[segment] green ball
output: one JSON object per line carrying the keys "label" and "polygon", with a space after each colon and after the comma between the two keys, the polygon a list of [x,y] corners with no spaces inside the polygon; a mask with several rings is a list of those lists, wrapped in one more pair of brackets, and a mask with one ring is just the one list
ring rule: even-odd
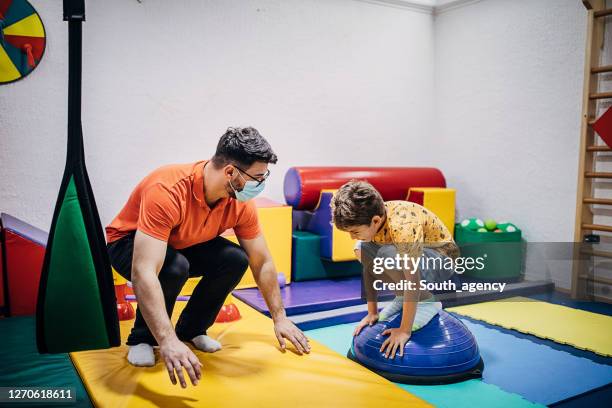
{"label": "green ball", "polygon": [[499,223],[497,227],[503,231],[506,232],[514,232],[518,230],[518,229],[514,224],[507,222],[503,222],[505,223]]}
{"label": "green ball", "polygon": [[484,227],[484,223],[481,219],[475,218],[467,218],[469,219],[464,219],[460,224],[462,227],[470,230],[475,231],[479,228],[480,228]]}
{"label": "green ball", "polygon": [[480,228],[476,231],[479,232],[490,232],[485,228]]}
{"label": "green ball", "polygon": [[496,229],[497,227],[497,223],[495,220],[491,219],[487,219],[485,222],[485,228],[490,231],[492,231]]}

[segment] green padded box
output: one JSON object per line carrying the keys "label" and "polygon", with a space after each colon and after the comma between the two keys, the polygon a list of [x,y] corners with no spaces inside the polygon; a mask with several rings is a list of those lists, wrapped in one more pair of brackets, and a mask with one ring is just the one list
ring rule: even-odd
{"label": "green padded box", "polygon": [[361,265],[358,261],[333,262],[329,260],[321,258],[320,253],[320,236],[309,232],[301,231],[293,231],[292,240],[292,281],[301,281],[321,279],[328,279],[355,276],[359,276],[362,270]]}
{"label": "green padded box", "polygon": [[522,279],[523,261],[523,249],[522,234],[520,228],[513,232],[481,232],[473,231],[456,224],[455,227],[455,241],[459,245],[462,257],[484,258],[484,268],[480,270],[474,269],[464,272],[464,276],[485,280],[518,281]]}

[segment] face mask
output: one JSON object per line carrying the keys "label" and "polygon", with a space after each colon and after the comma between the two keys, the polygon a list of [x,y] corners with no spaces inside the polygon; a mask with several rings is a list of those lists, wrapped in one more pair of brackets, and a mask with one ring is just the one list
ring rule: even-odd
{"label": "face mask", "polygon": [[237,191],[232,185],[231,180],[229,183],[235,194],[237,200],[241,202],[245,202],[252,199],[258,195],[264,190],[265,186],[265,181],[260,184],[258,182],[249,180],[251,181],[246,181],[244,186],[241,191]]}

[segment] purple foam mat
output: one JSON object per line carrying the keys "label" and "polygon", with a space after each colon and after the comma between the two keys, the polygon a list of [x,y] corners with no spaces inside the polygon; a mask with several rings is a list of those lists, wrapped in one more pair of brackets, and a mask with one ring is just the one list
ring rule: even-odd
{"label": "purple foam mat", "polygon": [[[318,280],[299,282],[294,282],[281,288],[281,297],[288,316],[314,312],[328,310],[365,303],[361,293],[361,277],[351,277],[342,279],[326,280]],[[233,290],[234,296],[259,311],[269,316],[268,308],[260,291],[256,288]]]}

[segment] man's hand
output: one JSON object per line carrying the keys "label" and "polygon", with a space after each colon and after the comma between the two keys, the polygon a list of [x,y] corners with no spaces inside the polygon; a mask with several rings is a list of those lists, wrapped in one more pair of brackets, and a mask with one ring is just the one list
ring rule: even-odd
{"label": "man's hand", "polygon": [[377,322],[379,318],[379,314],[372,314],[368,313],[359,323],[356,327],[354,331],[353,336],[357,336],[365,326],[371,326]]}
{"label": "man's hand", "polygon": [[167,249],[167,243],[150,236],[138,230],[135,236],[132,267],[132,281],[139,304],[139,309],[152,333],[160,346],[160,354],[166,365],[171,380],[173,384],[177,383],[175,371],[183,388],[187,386],[183,373],[183,367],[187,372],[194,386],[201,377],[201,364],[191,350],[177,338],[174,329],[166,311],[162,289],[157,275],[162,267]]}
{"label": "man's hand", "polygon": [[310,352],[310,346],[308,340],[301,330],[294,325],[288,318],[284,317],[275,322],[274,329],[276,336],[283,351],[286,349],[286,343],[285,339],[289,340],[295,347],[300,355]]}
{"label": "man's hand", "polygon": [[285,339],[289,340],[295,347],[299,354],[310,353],[310,346],[306,337],[286,316],[281,299],[277,272],[263,235],[259,234],[257,237],[249,240],[239,239],[240,244],[245,250],[249,258],[249,263],[255,280],[265,300],[275,325],[274,330],[282,351],[286,350],[286,344]]}
{"label": "man's hand", "polygon": [[188,387],[183,374],[183,367],[187,372],[192,384],[195,386],[201,378],[201,370],[202,364],[192,351],[182,342],[176,338],[174,338],[160,345],[160,354],[166,365],[170,379],[175,386],[177,382],[176,376],[178,376],[182,388]]}
{"label": "man's hand", "polygon": [[386,358],[394,358],[396,353],[399,348],[399,356],[402,357],[405,345],[409,339],[411,334],[407,332],[403,329],[398,328],[388,329],[382,332],[382,335],[390,335],[383,343],[380,349],[380,352],[384,353]]}

